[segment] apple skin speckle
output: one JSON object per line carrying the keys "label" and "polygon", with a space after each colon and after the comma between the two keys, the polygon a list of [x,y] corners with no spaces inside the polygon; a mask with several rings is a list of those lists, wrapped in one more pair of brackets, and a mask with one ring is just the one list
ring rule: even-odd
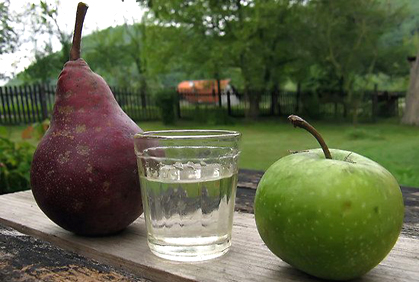
{"label": "apple skin speckle", "polygon": [[300,270],[320,278],[338,280],[349,280],[363,275],[382,261],[395,244],[400,233],[404,216],[403,198],[398,184],[392,175],[380,165],[369,159],[355,153],[351,153],[351,163],[343,160],[350,152],[339,150],[330,150],[334,159],[325,159],[321,149],[315,149],[287,156],[279,160],[268,169],[262,178],[257,189],[254,208],[257,227],[260,235],[268,248],[281,259]]}

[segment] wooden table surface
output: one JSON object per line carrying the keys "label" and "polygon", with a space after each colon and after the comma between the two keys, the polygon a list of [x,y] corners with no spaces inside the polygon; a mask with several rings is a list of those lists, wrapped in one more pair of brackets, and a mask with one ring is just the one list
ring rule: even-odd
{"label": "wooden table surface", "polygon": [[[152,255],[146,244],[145,229],[143,218],[140,218],[119,235],[99,238],[88,238],[74,235],[53,224],[38,208],[30,191],[0,196],[0,281],[153,281],[320,281],[291,267],[273,255],[264,245],[257,232],[252,214],[254,197],[257,184],[263,172],[244,170],[239,172],[239,181],[233,230],[233,244],[229,253],[219,259],[198,263],[180,263],[163,260]],[[393,250],[381,264],[358,280],[363,281],[419,281],[419,189],[406,187],[402,187],[403,196],[405,201],[406,213],[402,234]]]}

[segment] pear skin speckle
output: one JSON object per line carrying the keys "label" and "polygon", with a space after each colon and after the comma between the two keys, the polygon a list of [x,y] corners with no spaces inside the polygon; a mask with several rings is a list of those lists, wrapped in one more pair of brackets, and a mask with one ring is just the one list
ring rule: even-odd
{"label": "pear skin speckle", "polygon": [[76,128],[76,133],[82,133],[86,131],[86,125],[82,124],[84,125],[77,125]]}

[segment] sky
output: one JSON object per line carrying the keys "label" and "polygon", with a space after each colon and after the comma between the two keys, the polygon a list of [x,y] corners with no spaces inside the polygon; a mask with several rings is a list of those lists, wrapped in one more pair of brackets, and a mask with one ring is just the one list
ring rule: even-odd
{"label": "sky", "polygon": [[[85,0],[84,2],[89,6],[84,23],[83,31],[83,35],[87,35],[97,30],[105,29],[107,27],[120,25],[126,22],[130,23],[140,21],[144,11],[135,0],[100,0]],[[22,71],[34,61],[34,54],[35,42],[26,42],[20,46],[19,50],[12,54],[6,54],[0,55],[0,63],[1,71],[9,76],[16,74]],[[62,31],[73,32],[77,5],[80,0],[60,0],[58,8],[58,23]],[[39,1],[12,0],[10,3],[10,9],[15,12],[22,12],[26,7],[32,3],[39,3]],[[55,39],[52,41],[53,51],[59,51],[60,45],[59,40]],[[23,38],[29,38],[28,30],[18,35]],[[58,0],[45,0],[46,2],[54,5]],[[48,41],[49,37],[38,38],[38,41]],[[0,80],[0,85],[4,85],[8,80]]]}

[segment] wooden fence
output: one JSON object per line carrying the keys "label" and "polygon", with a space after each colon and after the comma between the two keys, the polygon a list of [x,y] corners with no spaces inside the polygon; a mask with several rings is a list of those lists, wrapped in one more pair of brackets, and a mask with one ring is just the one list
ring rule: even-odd
{"label": "wooden fence", "polygon": [[[270,93],[259,95],[259,116],[286,116],[292,114],[302,114],[306,116],[314,118],[345,119],[350,119],[354,108],[344,102],[342,96],[336,93],[326,93],[320,94],[307,91],[303,92],[297,91],[282,91],[278,93]],[[205,117],[207,112],[211,112],[215,109],[220,109],[229,116],[238,117],[244,117],[246,112],[250,107],[249,103],[242,95],[228,92],[221,97],[221,103],[219,103],[219,98],[214,94],[203,94],[179,93],[179,109],[180,117],[184,118]],[[405,92],[398,92],[378,91],[377,88],[373,91],[365,91],[363,96],[356,109],[360,118],[367,121],[373,121],[378,117],[386,117],[401,116],[404,106],[404,100]]]}
{"label": "wooden fence", "polygon": [[51,86],[33,85],[28,86],[0,87],[0,98],[1,102],[0,113],[0,124],[12,124],[31,123],[44,120],[48,117],[52,109],[54,98],[54,90]]}
{"label": "wooden fence", "polygon": [[[28,124],[42,121],[50,117],[53,107],[55,99],[55,86],[51,85],[29,85],[25,86],[0,87],[0,124],[8,125],[23,124]],[[113,87],[112,90],[116,99],[125,112],[134,120],[155,120],[159,118],[159,111],[152,96],[146,95],[139,95],[137,92],[130,89]]]}
{"label": "wooden fence", "polygon": [[[221,95],[221,104],[219,101],[220,98],[215,94],[207,94],[179,93],[179,107],[178,107],[181,118],[194,118],[201,111],[204,116],[206,111],[219,110],[232,117],[244,117],[247,110],[249,109],[250,105],[244,96],[237,93],[226,92],[228,93]],[[270,116],[290,114],[298,110],[298,96],[296,92],[288,91],[284,91],[277,94],[278,95],[264,94],[260,95],[259,106],[259,116]]]}
{"label": "wooden fence", "polygon": [[[29,85],[26,86],[0,87],[0,124],[8,125],[21,124],[28,124],[42,121],[50,117],[55,99],[55,85]],[[287,115],[295,113],[304,115],[308,117],[331,118],[345,118],[350,116],[349,109],[336,95],[311,95],[314,93],[304,92],[283,91],[279,93],[260,95],[259,104],[259,116],[270,116]],[[240,92],[223,94],[219,96],[214,94],[199,95],[195,94],[172,93],[177,97],[177,110],[179,118],[207,120],[210,116],[221,116],[244,117],[246,112],[250,107],[249,103]],[[380,116],[400,116],[404,103],[404,92],[375,91],[365,92],[365,93],[358,109],[361,119],[372,120]],[[115,97],[121,107],[134,121],[153,120],[160,119],[160,110],[157,105],[156,96],[151,94],[143,95],[132,89],[111,87]]]}

